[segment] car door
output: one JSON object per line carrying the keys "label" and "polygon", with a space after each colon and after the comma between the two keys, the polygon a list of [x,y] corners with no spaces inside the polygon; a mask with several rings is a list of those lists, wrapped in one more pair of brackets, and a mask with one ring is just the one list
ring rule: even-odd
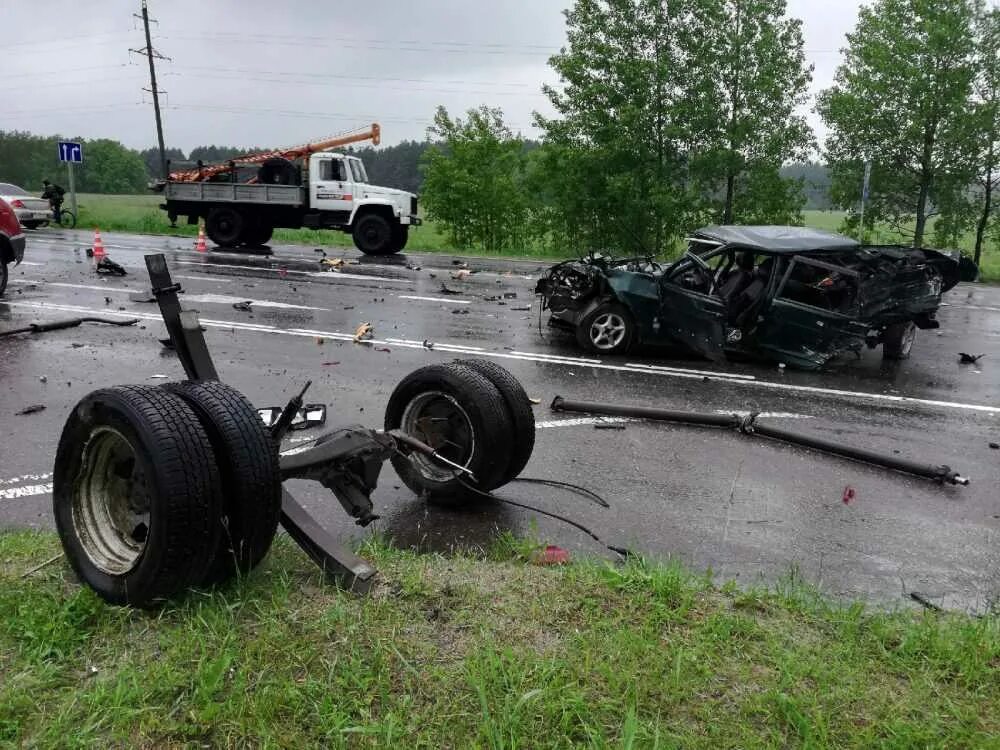
{"label": "car door", "polygon": [[837,354],[863,346],[869,327],[859,319],[862,300],[859,273],[843,266],[799,255],[787,260],[772,299],[762,312],[761,319],[754,338],[756,348],[778,360],[803,369],[817,369]]}
{"label": "car door", "polygon": [[715,253],[704,258],[688,252],[684,257],[665,272],[660,282],[660,304],[659,323],[661,331],[695,351],[713,360],[724,358],[726,309],[724,302],[715,292],[715,271],[709,262]]}
{"label": "car door", "polygon": [[354,193],[355,187],[344,159],[333,155],[318,159],[310,187],[310,205],[314,209],[326,212],[339,212],[346,221],[350,215],[355,197]]}

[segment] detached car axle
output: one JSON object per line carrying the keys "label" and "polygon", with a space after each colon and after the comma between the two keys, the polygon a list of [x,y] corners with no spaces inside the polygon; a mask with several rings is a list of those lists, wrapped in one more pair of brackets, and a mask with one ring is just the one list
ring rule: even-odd
{"label": "detached car axle", "polygon": [[907,460],[902,458],[794,432],[758,422],[755,415],[717,414],[677,411],[648,407],[591,402],[573,401],[556,396],[551,405],[552,410],[562,412],[572,412],[626,417],[704,426],[734,429],[745,435],[757,435],[797,445],[897,471],[951,484],[968,485],[969,479],[959,474],[946,465],[930,465]]}
{"label": "detached car axle", "polygon": [[268,428],[257,409],[235,389],[219,381],[196,312],[182,310],[163,254],[145,256],[150,278],[168,333],[188,379],[160,386],[136,385],[106,388],[88,394],[72,409],[61,435],[53,476],[53,502],[57,528],[67,557],[80,579],[110,603],[152,607],[192,586],[214,585],[249,572],[267,555],[279,523],[335,583],[356,592],[368,591],[377,571],[346,548],[281,484],[288,479],[312,479],[331,491],[350,516],[362,527],[376,519],[371,498],[386,459],[416,495],[454,501],[493,490],[516,478],[530,457],[536,428],[527,393],[512,375],[491,361],[467,360],[422,367],[403,378],[389,398],[382,430],[349,424],[320,435],[311,445],[279,453],[280,440],[303,407],[303,388]]}

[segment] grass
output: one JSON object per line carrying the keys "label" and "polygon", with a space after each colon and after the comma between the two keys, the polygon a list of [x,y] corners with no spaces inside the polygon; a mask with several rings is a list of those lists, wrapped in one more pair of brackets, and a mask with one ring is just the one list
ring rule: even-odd
{"label": "grass", "polygon": [[108,607],[74,582],[60,561],[22,579],[22,574],[59,551],[51,533],[10,532],[0,535],[0,743],[36,747],[189,746],[478,748],[997,747],[1000,728],[1000,620],[921,612],[880,612],[827,601],[792,576],[773,590],[720,587],[675,565],[653,565],[636,560],[617,566],[586,560],[556,569],[524,564],[536,545],[502,537],[485,559],[466,555],[447,557],[397,550],[376,537],[362,551],[380,567],[380,585],[365,599],[324,586],[315,567],[284,538],[257,572],[226,589],[197,593],[156,613]]}
{"label": "grass", "polygon": [[[165,212],[158,208],[163,198],[158,195],[115,195],[81,194],[79,198],[79,216],[78,227],[99,227],[104,230],[194,237],[198,228],[181,223],[175,230],[170,228]],[[407,250],[424,252],[458,252],[482,255],[481,251],[453,247],[445,234],[434,222],[426,220],[422,226],[411,229]],[[346,247],[352,245],[350,237],[341,232],[279,229],[274,232],[275,242],[323,247]],[[845,214],[841,211],[808,210],[803,213],[806,226],[838,232]],[[580,249],[572,248],[561,256],[536,245],[530,247],[508,251],[505,255],[518,258],[548,260],[576,255]],[[984,281],[1000,281],[1000,248],[986,247],[981,266],[981,276]],[[877,243],[908,242],[905,237],[887,227],[876,229],[870,240]],[[970,232],[963,239],[960,248],[971,253],[975,236]]]}

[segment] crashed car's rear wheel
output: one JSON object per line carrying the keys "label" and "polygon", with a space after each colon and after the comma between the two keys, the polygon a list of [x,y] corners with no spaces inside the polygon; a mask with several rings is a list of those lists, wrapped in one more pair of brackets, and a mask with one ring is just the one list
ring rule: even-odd
{"label": "crashed car's rear wheel", "polygon": [[532,454],[535,440],[535,421],[532,406],[528,396],[521,383],[509,371],[492,361],[476,359],[472,360],[460,360],[458,364],[468,366],[488,378],[499,391],[507,407],[512,424],[514,435],[510,461],[504,482],[509,482],[518,476],[528,463]]}
{"label": "crashed car's rear wheel", "polygon": [[600,353],[611,354],[626,353],[634,340],[634,324],[629,311],[620,304],[607,302],[600,305],[584,317],[577,326],[576,332],[578,343],[586,350]]}
{"label": "crashed car's rear wheel", "polygon": [[904,360],[909,358],[915,338],[917,328],[914,322],[898,323],[888,326],[883,333],[883,358],[893,360]]}
{"label": "crashed car's rear wheel", "polygon": [[219,517],[220,537],[214,557],[200,582],[204,584],[222,583],[237,574],[246,574],[265,557],[276,534],[281,509],[281,482],[277,448],[252,404],[236,389],[218,381],[184,382],[163,385],[167,390],[181,398],[195,411],[211,441],[221,476],[223,496],[222,512]]}
{"label": "crashed car's rear wheel", "polygon": [[447,459],[470,470],[476,480],[427,456],[414,452],[392,455],[391,462],[397,473],[406,485],[417,494],[436,501],[461,502],[476,496],[470,487],[483,492],[494,489],[506,481],[514,435],[510,417],[501,394],[489,379],[471,368],[453,363],[448,365],[432,365],[421,368],[407,375],[391,394],[385,413],[386,430],[399,429],[429,445]]}
{"label": "crashed car's rear wheel", "polygon": [[67,559],[79,577],[109,603],[149,607],[199,582],[209,564],[218,541],[221,503],[220,479],[211,443],[194,412],[181,400],[158,387],[120,386],[91,392],[76,405],[64,426],[57,451],[53,479],[53,503],[56,525]]}

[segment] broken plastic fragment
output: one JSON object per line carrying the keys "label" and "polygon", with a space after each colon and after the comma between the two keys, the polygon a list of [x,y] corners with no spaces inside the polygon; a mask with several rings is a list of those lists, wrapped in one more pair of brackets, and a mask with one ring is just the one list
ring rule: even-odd
{"label": "broken plastic fragment", "polygon": [[547,545],[545,548],[539,551],[534,555],[533,560],[534,564],[542,566],[568,564],[570,560],[570,555],[567,550],[555,545]]}
{"label": "broken plastic fragment", "polygon": [[842,500],[845,505],[851,502],[856,499],[856,492],[854,488],[848,485],[844,489],[843,493]]}
{"label": "broken plastic fragment", "polygon": [[369,322],[363,322],[356,329],[353,340],[356,344],[363,340],[372,338],[374,331],[372,324]]}

